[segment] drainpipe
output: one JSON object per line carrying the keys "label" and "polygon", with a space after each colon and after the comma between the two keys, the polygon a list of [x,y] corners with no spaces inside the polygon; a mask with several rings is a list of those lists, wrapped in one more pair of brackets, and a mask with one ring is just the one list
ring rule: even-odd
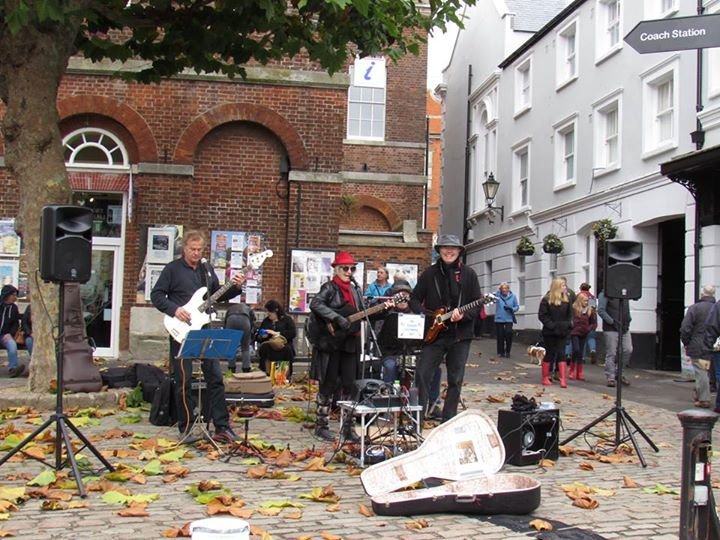
{"label": "drainpipe", "polygon": [[[702,81],[703,77],[703,50],[698,48],[697,53],[696,84],[696,131],[691,134],[691,139],[695,144],[698,151],[703,148],[705,140],[705,133],[698,115],[703,109]],[[695,220],[694,243],[694,298],[695,302],[699,301],[701,272],[700,262],[701,244],[701,234],[699,214],[699,205],[697,195],[695,198]],[[705,10],[703,6],[703,0],[697,0],[697,14],[702,16]],[[696,185],[696,194],[699,189]]]}
{"label": "drainpipe", "polygon": [[429,206],[429,202],[428,200],[429,196],[427,179],[431,170],[432,164],[428,164],[430,149],[430,118],[426,116],[425,150],[425,157],[424,172],[426,179],[424,187],[423,202],[422,228],[426,230],[428,221],[427,214]]}
{"label": "drainpipe", "polygon": [[[464,179],[464,190],[463,213],[462,223],[463,237],[463,242],[465,245],[468,241],[468,236],[467,221],[469,213],[470,187],[470,140],[472,124],[471,109],[471,104],[469,98],[472,91],[472,65],[469,64],[467,78],[467,93],[468,97],[466,109],[466,135],[465,156]],[[466,251],[463,251],[463,262],[466,262]]]}

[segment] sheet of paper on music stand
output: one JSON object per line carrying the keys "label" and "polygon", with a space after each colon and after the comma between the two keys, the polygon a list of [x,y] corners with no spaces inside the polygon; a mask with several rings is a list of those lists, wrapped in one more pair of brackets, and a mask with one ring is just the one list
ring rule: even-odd
{"label": "sheet of paper on music stand", "polygon": [[235,357],[236,352],[241,342],[244,333],[242,330],[222,329],[201,329],[188,332],[177,357],[184,358],[230,360]]}
{"label": "sheet of paper on music stand", "polygon": [[413,339],[420,340],[424,338],[425,316],[421,314],[398,313],[398,339]]}

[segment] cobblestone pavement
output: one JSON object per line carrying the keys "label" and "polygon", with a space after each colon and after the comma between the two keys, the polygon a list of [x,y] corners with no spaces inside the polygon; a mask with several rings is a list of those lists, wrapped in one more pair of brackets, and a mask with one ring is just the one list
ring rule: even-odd
{"label": "cobblestone pavement", "polygon": [[[184,488],[205,480],[218,480],[246,503],[245,508],[256,511],[247,521],[275,538],[322,538],[322,534],[357,540],[374,538],[451,539],[471,538],[498,539],[539,537],[527,524],[536,517],[554,524],[554,534],[543,533],[542,538],[606,538],[667,540],[678,537],[680,505],[678,495],[650,493],[642,489],[663,485],[670,491],[680,489],[682,432],[675,410],[646,404],[630,393],[631,399],[623,399],[627,411],[661,450],[656,454],[641,437],[638,443],[648,463],[645,469],[638,462],[609,464],[574,454],[560,459],[552,466],[505,466],[504,472],[522,472],[540,480],[543,489],[540,507],[529,516],[489,516],[445,514],[399,517],[365,516],[359,512],[360,505],[371,506],[358,476],[350,475],[346,464],[334,464],[335,472],[314,472],[303,470],[308,461],[286,467],[285,472],[300,479],[249,479],[246,473],[249,467],[240,456],[227,461],[208,459],[208,452],[184,445],[190,455],[179,462],[190,470],[188,476],[167,484],[161,476],[148,476],[145,485],[132,482],[117,485],[135,494],[156,494],[160,497],[146,505],[149,517],[121,517],[116,513],[124,507],[105,503],[100,492],[89,492],[86,508],[52,511],[41,510],[42,500],[30,499],[18,505],[0,525],[0,530],[12,532],[17,538],[162,538],[163,532],[207,516],[207,507],[194,501]],[[538,367],[521,357],[496,361],[489,355],[490,340],[474,342],[463,398],[467,408],[478,408],[496,420],[498,409],[508,408],[513,394],[522,393],[539,401],[552,401],[561,408],[561,441],[611,408],[615,398],[597,386],[572,381],[566,390],[556,385],[543,390]],[[85,425],[80,428],[114,465],[125,464],[143,468],[148,462],[132,457],[111,456],[112,450],[127,450],[130,443],[144,440],[140,437],[176,439],[176,429],[151,426],[144,411],[138,424],[124,423],[132,413],[125,411],[101,418],[98,425]],[[255,418],[250,424],[251,435],[296,453],[312,447],[329,453],[331,448],[313,437],[311,431],[299,423]],[[16,461],[15,457],[0,467],[0,487],[23,487],[25,479],[50,469],[32,460]],[[592,495],[600,504],[593,510],[577,508],[560,487],[575,482],[609,491],[607,495]],[[28,398],[21,381],[2,378],[1,406],[26,404]],[[300,495],[330,484],[340,497],[339,506],[331,513],[329,504],[300,499]],[[285,508],[276,516],[262,515],[257,511],[267,501],[287,501],[304,504],[300,519],[290,518],[293,508]],[[575,450],[589,450],[597,439],[582,435],[569,443]],[[24,417],[7,421],[25,432],[35,428]],[[614,415],[597,428],[612,437],[615,427]],[[307,401],[282,401],[276,407],[296,406],[308,409]],[[127,430],[129,438],[109,438],[108,430]],[[623,488],[625,476],[638,484],[638,488]],[[86,450],[82,452],[96,468],[100,463]],[[411,529],[421,518],[427,521],[427,528]],[[282,390],[284,396],[299,394],[302,389]],[[113,404],[94,399],[103,406],[112,408]],[[39,419],[47,418],[51,412],[43,411]],[[112,403],[114,395],[104,399]],[[67,466],[62,472],[71,474]]]}

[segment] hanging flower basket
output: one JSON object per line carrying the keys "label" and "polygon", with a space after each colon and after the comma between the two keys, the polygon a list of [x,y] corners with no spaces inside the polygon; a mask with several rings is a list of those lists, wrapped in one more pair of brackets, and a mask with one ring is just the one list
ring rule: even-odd
{"label": "hanging flower basket", "polygon": [[547,235],[543,238],[543,251],[547,253],[554,254],[558,254],[562,252],[564,247],[562,242],[560,238],[556,235],[551,233]]}
{"label": "hanging flower basket", "polygon": [[618,226],[613,223],[611,219],[600,219],[592,224],[592,230],[595,238],[602,242],[615,238],[618,230]]}
{"label": "hanging flower basket", "polygon": [[522,236],[519,241],[516,247],[516,253],[521,256],[530,256],[534,255],[535,251],[535,247],[531,240],[526,236]]}

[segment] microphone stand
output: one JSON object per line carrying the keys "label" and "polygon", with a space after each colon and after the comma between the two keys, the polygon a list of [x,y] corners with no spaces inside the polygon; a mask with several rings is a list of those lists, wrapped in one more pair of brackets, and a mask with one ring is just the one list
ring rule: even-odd
{"label": "microphone stand", "polygon": [[[367,309],[361,289],[353,277],[351,277],[351,283],[357,292],[360,303],[360,308],[363,312],[365,321],[369,330],[371,345],[370,350],[374,345],[374,348],[377,353],[378,357],[382,358],[382,354],[375,331],[367,313]],[[365,357],[365,340],[361,340],[361,362]],[[366,378],[366,365],[363,365],[363,378]],[[370,355],[370,365],[372,369],[372,352]]]}

